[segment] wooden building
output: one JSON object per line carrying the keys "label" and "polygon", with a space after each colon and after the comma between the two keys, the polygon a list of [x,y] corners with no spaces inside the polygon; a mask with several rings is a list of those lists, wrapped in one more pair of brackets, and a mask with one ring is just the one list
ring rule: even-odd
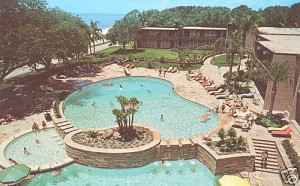
{"label": "wooden building", "polygon": [[137,40],[136,45],[137,43],[137,48],[162,48],[166,49],[178,47],[180,46],[194,49],[205,45],[209,45],[214,44],[217,39],[221,38],[225,38],[227,33],[227,28],[221,28],[199,27],[194,27],[172,28],[164,28],[150,27],[146,27],[139,30],[138,33]]}

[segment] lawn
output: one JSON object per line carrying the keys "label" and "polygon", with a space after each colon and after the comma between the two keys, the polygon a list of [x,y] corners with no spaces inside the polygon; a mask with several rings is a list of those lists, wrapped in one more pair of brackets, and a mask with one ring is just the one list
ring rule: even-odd
{"label": "lawn", "polygon": [[178,52],[174,51],[171,51],[167,49],[135,49],[137,50],[132,49],[132,46],[126,46],[126,49],[124,53],[122,53],[120,47],[114,47],[108,48],[106,49],[84,57],[83,58],[93,61],[104,60],[131,58],[140,58],[138,59],[145,58],[159,59],[163,56],[164,59],[177,59],[178,57]]}
{"label": "lawn", "polygon": [[[220,55],[222,56],[218,56],[212,59],[211,64],[217,66],[224,67],[228,67],[228,65],[226,59],[226,55]],[[233,64],[234,66],[238,65],[238,60],[239,58],[236,54],[234,57],[234,64]]]}
{"label": "lawn", "polygon": [[[125,52],[122,51],[120,46],[113,47],[97,52],[96,53],[84,56],[82,59],[93,62],[97,62],[105,60],[109,60],[122,59],[128,58],[135,59],[133,58],[142,59],[144,58],[149,59],[158,59],[156,60],[167,59],[173,60],[179,58],[178,52],[176,51],[172,51],[168,49],[156,49],[152,48],[142,49],[133,49],[131,45],[127,45],[125,49],[126,49]],[[189,55],[191,59],[193,59],[196,52],[199,57],[199,55],[203,57],[203,56],[208,54],[210,52],[206,50],[191,50]]]}
{"label": "lawn", "polygon": [[[136,63],[133,64],[137,67],[151,68],[158,69],[161,67],[165,69],[167,69],[171,66],[173,67],[177,67],[179,71],[183,70],[186,71],[196,69],[202,68],[200,67],[203,65],[199,64],[191,65],[187,67],[180,67],[180,64],[176,63],[168,63],[154,62],[150,62],[140,61]],[[124,66],[127,64],[132,64],[128,62],[129,63],[125,63]]]}

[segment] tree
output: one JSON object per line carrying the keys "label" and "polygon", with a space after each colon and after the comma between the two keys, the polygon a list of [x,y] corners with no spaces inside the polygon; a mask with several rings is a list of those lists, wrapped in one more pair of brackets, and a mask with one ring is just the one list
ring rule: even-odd
{"label": "tree", "polygon": [[268,118],[271,119],[276,95],[277,91],[277,87],[278,83],[283,82],[285,82],[292,79],[291,76],[291,71],[295,65],[293,62],[287,61],[283,62],[279,62],[273,61],[274,62],[268,61],[262,61],[262,65],[261,63],[256,70],[252,72],[252,76],[256,79],[259,79],[267,83],[270,82],[272,83],[272,88],[271,99],[269,109]]}
{"label": "tree", "polygon": [[221,142],[224,142],[224,139],[226,136],[224,128],[221,128],[218,133],[219,138],[220,136]]}
{"label": "tree", "polygon": [[226,82],[227,85],[229,85],[231,81],[232,74],[232,70],[234,62],[234,57],[236,54],[240,54],[240,51],[242,46],[241,33],[237,30],[233,31],[231,31],[228,33],[226,53],[227,62],[229,67],[229,71],[228,76]]}
{"label": "tree", "polygon": [[91,20],[90,23],[90,38],[93,44],[94,52],[95,54],[95,41],[100,40],[102,40],[104,43],[104,35],[102,33],[102,29],[98,28],[97,25],[97,24],[101,23],[99,21],[95,21],[95,22]]}
{"label": "tree", "polygon": [[129,99],[124,96],[117,96],[117,101],[120,103],[121,109],[113,109],[112,113],[114,114],[116,118],[116,122],[117,122],[119,127],[119,131],[121,135],[124,139],[130,139],[130,137],[134,132],[133,124],[134,118],[134,116],[138,109],[137,105],[139,104],[139,100],[138,99],[134,97],[130,98]]}
{"label": "tree", "polygon": [[229,139],[234,140],[237,135],[236,130],[235,129],[231,127],[227,132],[227,135],[231,138]]}
{"label": "tree", "polygon": [[293,4],[290,8],[289,15],[289,19],[288,21],[290,26],[299,27],[300,25],[300,3],[297,3]]}
{"label": "tree", "polygon": [[289,7],[285,6],[272,6],[268,7],[263,10],[262,10],[261,14],[263,17],[264,21],[262,24],[262,26],[282,27],[283,25],[288,26]]}
{"label": "tree", "polygon": [[135,43],[137,38],[137,32],[143,25],[143,20],[141,14],[138,10],[133,10],[127,14],[120,20],[116,21],[112,29],[109,30],[108,37],[110,39],[115,39],[118,43],[122,45],[122,49],[124,52],[125,48],[125,45],[130,42],[134,42],[134,47],[136,47]]}

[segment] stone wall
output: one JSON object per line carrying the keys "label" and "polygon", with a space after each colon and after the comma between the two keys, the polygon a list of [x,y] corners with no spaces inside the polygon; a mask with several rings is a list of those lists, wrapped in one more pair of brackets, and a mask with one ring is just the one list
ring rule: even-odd
{"label": "stone wall", "polygon": [[222,174],[235,173],[243,171],[247,171],[252,172],[254,169],[255,153],[252,147],[252,140],[248,139],[249,148],[251,153],[242,153],[226,155],[219,155],[214,151],[204,144],[201,137],[193,137],[189,138],[174,140],[175,139],[167,140],[162,140],[159,146],[158,145],[156,150],[157,154],[157,160],[160,160],[163,156],[167,160],[189,159],[196,158],[209,168],[213,173],[217,175]]}
{"label": "stone wall", "polygon": [[[247,171],[252,172],[254,169],[255,153],[253,148],[250,148],[250,153],[242,153],[226,155],[219,155],[214,151],[211,149],[201,141],[197,139],[196,158],[203,163],[216,175],[232,173],[235,173],[243,171]],[[248,139],[248,142],[249,146],[252,146],[252,141]]]}
{"label": "stone wall", "polygon": [[160,144],[160,145],[157,146],[156,153],[157,160],[162,160],[160,159],[164,157],[167,160],[189,159],[195,158],[195,144],[189,139],[191,138],[187,138],[183,139],[177,139],[179,140],[171,139],[163,139]]}
{"label": "stone wall", "polygon": [[[67,154],[75,160],[75,162],[86,165],[95,167],[112,168],[129,168],[142,166],[150,163],[156,160],[156,147],[160,142],[160,135],[158,131],[150,127],[137,125],[143,127],[150,129],[153,133],[154,140],[148,144],[143,146],[134,148],[126,149],[112,149],[98,148],[81,145],[74,142],[71,137],[76,134],[83,131],[76,131],[66,135],[64,141],[65,139],[65,145]],[[101,130],[106,130],[102,128]]]}

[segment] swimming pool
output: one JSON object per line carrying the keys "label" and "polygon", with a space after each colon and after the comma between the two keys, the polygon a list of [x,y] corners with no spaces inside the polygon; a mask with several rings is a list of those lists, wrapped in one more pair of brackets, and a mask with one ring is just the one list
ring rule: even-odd
{"label": "swimming pool", "polygon": [[54,176],[54,172],[45,173],[37,175],[29,182],[24,185],[30,186],[45,186],[49,185],[63,186],[67,185],[86,186],[98,185],[101,186],[109,185],[114,186],[153,186],[151,185],[160,186],[190,186],[194,185],[207,186],[214,186],[218,177],[213,175],[213,174],[210,170],[197,160],[182,160],[176,161],[165,162],[165,164],[161,164],[160,162],[154,162],[143,167],[127,169],[113,169],[93,168],[77,164],[73,164],[62,169],[62,173],[58,176]]}
{"label": "swimming pool", "polygon": [[[201,122],[199,118],[201,116],[209,110],[208,108],[185,99],[178,95],[173,89],[173,84],[162,79],[146,77],[125,77],[106,80],[83,87],[69,95],[65,100],[63,106],[64,114],[71,122],[75,126],[79,128],[98,128],[116,125],[115,117],[112,113],[113,108],[120,108],[119,104],[117,101],[116,96],[122,95],[128,97],[135,97],[143,103],[139,105],[139,110],[135,115],[134,122],[151,126],[160,131],[163,138],[175,138],[188,137],[201,134],[208,132],[218,125],[219,119],[215,113],[212,113],[212,117],[207,122]],[[161,120],[161,115],[163,115],[163,120]],[[95,106],[92,105],[95,101]]]}
{"label": "swimming pool", "polygon": [[[63,139],[59,136],[55,129],[56,128],[47,128],[49,129],[44,129],[37,132],[30,132],[16,138],[6,146],[4,153],[5,159],[11,158],[19,163],[23,163],[29,166],[35,166],[39,165],[55,163],[56,162],[60,162],[64,159],[69,158],[65,151]],[[24,150],[23,152],[24,146],[28,151],[28,155],[24,155]],[[38,145],[35,140],[38,139],[40,143]]]}

